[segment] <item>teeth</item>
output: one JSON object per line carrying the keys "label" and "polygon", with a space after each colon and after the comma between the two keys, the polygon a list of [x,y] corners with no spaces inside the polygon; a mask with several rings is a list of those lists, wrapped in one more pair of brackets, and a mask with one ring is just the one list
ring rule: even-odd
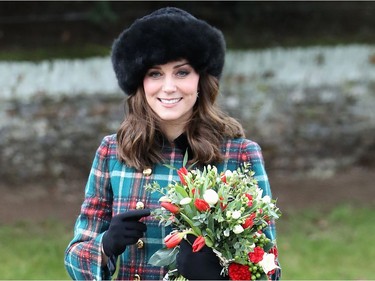
{"label": "teeth", "polygon": [[171,104],[176,103],[181,100],[179,99],[181,98],[177,98],[175,99],[160,99],[161,102],[167,104]]}

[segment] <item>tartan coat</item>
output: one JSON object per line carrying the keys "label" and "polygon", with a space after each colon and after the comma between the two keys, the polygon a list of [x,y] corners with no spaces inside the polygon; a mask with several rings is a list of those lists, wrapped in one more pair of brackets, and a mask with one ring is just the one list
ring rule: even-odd
{"label": "tartan coat", "polygon": [[[142,202],[146,208],[152,209],[159,207],[158,199],[161,195],[145,190],[144,185],[157,181],[162,187],[179,180],[176,170],[168,168],[165,163],[178,169],[182,167],[187,144],[181,146],[181,141],[176,141],[172,143],[166,142],[161,149],[166,162],[152,166],[150,175],[129,167],[122,162],[118,160],[116,152],[117,146],[116,135],[114,134],[104,137],[95,155],[85,189],[85,196],[74,229],[74,235],[65,252],[65,267],[73,280],[104,280],[111,279],[116,263],[116,257],[111,258],[108,266],[102,266],[102,256],[101,251],[103,234],[109,227],[112,216],[136,208],[137,202]],[[162,280],[167,271],[165,268],[152,266],[147,263],[151,255],[163,246],[163,238],[172,230],[159,226],[159,222],[150,216],[141,220],[147,224],[147,230],[143,239],[144,244],[141,249],[135,245],[127,246],[125,252],[118,257],[117,280]],[[263,189],[263,195],[272,195],[264,164],[260,146],[253,141],[243,138],[226,140],[222,144],[222,152],[225,157],[225,161],[219,164],[213,163],[221,171],[237,169],[243,162],[250,162],[259,186]],[[272,222],[265,233],[270,240],[276,240],[276,231]]]}

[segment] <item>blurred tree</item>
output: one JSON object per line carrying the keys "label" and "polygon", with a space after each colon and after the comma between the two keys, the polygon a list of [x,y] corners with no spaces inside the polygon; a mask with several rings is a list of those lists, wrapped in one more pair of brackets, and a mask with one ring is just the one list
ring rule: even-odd
{"label": "blurred tree", "polygon": [[98,25],[98,26],[105,25],[109,25],[109,24],[117,22],[119,18],[118,16],[113,10],[110,4],[110,2],[106,1],[97,1],[99,2],[95,2],[91,9],[91,10],[88,15],[88,20]]}
{"label": "blurred tree", "polygon": [[66,51],[73,48],[85,48],[89,46],[100,46],[102,50],[108,49],[114,38],[127,26],[137,18],[161,7],[172,6],[183,8],[201,18],[205,19],[222,30],[227,40],[227,48],[241,48],[245,49],[254,48],[337,44],[344,43],[375,43],[375,2],[369,1],[258,1],[60,1],[0,1],[0,51],[8,52],[14,49],[25,49],[33,51],[37,48],[62,48]]}

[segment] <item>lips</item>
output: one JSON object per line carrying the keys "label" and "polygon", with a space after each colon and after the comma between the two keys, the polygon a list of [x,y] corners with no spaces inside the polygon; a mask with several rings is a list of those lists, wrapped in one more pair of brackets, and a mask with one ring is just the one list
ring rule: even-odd
{"label": "lips", "polygon": [[165,104],[173,104],[178,103],[181,99],[182,101],[182,98],[166,99],[159,98],[158,100],[162,103]]}

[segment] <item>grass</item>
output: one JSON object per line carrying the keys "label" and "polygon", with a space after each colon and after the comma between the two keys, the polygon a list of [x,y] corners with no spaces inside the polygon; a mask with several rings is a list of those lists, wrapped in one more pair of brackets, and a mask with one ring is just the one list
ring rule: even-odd
{"label": "grass", "polygon": [[375,266],[375,238],[374,234],[375,230],[375,225],[373,221],[375,213],[375,209],[368,207],[357,208],[346,206],[338,206],[328,213],[309,210],[299,214],[286,215],[279,223],[279,230],[278,244],[280,255],[280,260],[283,270],[283,280],[300,280],[304,279],[317,280],[373,280],[374,278],[372,270]]}
{"label": "grass", "polygon": [[0,225],[0,258],[1,262],[0,271],[0,278],[11,280],[25,280],[38,279],[51,280],[62,279],[66,280],[70,279],[64,268],[63,253],[71,238],[72,231],[55,221],[48,221],[34,225],[30,222],[21,222],[10,226],[4,225]]}
{"label": "grass", "polygon": [[[282,280],[369,280],[373,279],[373,268],[375,268],[375,238],[373,234],[375,230],[375,225],[373,221],[375,209],[368,207],[355,208],[344,205],[335,208],[329,212],[308,210],[298,213],[284,213],[278,224],[278,243],[280,259],[283,270]],[[63,262],[63,254],[72,234],[71,226],[67,227],[55,221],[48,221],[37,224],[21,222],[13,225],[0,225],[0,275],[1,279],[16,280],[24,279],[55,280],[66,280],[70,279],[65,270]]]}

